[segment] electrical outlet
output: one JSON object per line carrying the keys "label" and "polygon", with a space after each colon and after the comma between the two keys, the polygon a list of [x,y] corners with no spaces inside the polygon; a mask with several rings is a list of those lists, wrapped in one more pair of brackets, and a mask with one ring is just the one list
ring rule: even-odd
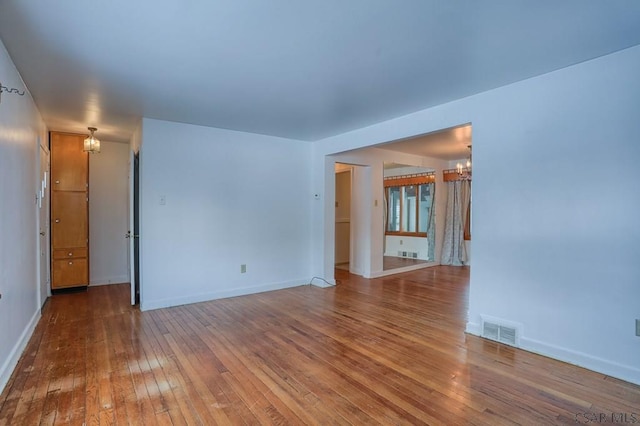
{"label": "electrical outlet", "polygon": [[242,273],[246,273],[247,267],[246,269],[246,264],[241,264],[240,267],[240,272]]}
{"label": "electrical outlet", "polygon": [[399,243],[401,245],[403,245],[403,240],[400,240]]}
{"label": "electrical outlet", "polygon": [[636,336],[640,337],[640,319],[636,319],[635,321],[636,325]]}
{"label": "electrical outlet", "polygon": [[162,205],[166,205],[166,196],[164,195],[160,195],[159,200],[159,204]]}

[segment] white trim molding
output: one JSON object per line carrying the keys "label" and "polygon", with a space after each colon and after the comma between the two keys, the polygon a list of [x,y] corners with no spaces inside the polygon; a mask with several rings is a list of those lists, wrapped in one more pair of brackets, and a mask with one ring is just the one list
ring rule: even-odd
{"label": "white trim molding", "polygon": [[3,391],[20,359],[20,358],[30,339],[41,315],[38,308],[23,331],[18,340],[12,349],[8,357],[4,363],[0,368],[0,393]]}
{"label": "white trim molding", "polygon": [[[581,367],[635,384],[640,385],[640,369],[632,366],[624,365],[583,353],[525,337],[520,337],[519,344],[520,349]],[[482,328],[480,323],[468,322],[466,326],[466,333],[480,337],[482,337]]]}

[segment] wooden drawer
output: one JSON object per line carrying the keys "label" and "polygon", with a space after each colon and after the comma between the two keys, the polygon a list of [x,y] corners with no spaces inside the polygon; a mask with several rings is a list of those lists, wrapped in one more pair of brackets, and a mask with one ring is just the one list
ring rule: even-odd
{"label": "wooden drawer", "polygon": [[88,263],[86,258],[74,259],[54,260],[53,263],[52,289],[64,288],[69,287],[86,286],[89,284],[88,279]]}
{"label": "wooden drawer", "polygon": [[59,259],[74,258],[78,258],[87,257],[88,250],[85,246],[85,248],[75,248],[53,249],[53,259],[55,260]]}

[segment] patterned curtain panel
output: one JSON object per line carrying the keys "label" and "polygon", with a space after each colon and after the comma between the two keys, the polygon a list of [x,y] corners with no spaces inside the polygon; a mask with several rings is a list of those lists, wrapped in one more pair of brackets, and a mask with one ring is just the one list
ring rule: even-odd
{"label": "patterned curtain panel", "polygon": [[427,260],[431,261],[435,261],[435,216],[436,212],[435,203],[436,198],[435,189],[436,191],[435,183],[429,183],[430,188],[431,200],[431,206],[429,210],[428,226],[427,230],[428,258]]}
{"label": "patterned curtain panel", "polygon": [[464,230],[466,213],[470,200],[470,182],[467,180],[448,181],[448,193],[445,224],[445,231],[441,259],[441,264],[446,265],[461,266],[466,264],[468,260],[464,238]]}

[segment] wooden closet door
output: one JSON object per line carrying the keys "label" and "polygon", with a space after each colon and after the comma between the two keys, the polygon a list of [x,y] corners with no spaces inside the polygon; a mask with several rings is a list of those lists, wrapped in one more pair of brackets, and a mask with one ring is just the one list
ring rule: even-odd
{"label": "wooden closet door", "polygon": [[51,157],[52,189],[63,191],[86,191],[88,187],[88,153],[83,152],[84,135],[59,133],[51,133]]}
{"label": "wooden closet door", "polygon": [[86,136],[79,134],[69,134],[52,132],[50,136],[51,150],[51,219],[52,277],[51,286],[53,290],[72,287],[87,286],[89,282],[89,250],[88,240],[89,236],[88,211],[88,174],[89,166],[87,153],[83,152],[83,142]]}
{"label": "wooden closet door", "polygon": [[52,230],[52,245],[54,249],[63,248],[87,247],[88,243],[88,204],[86,192],[56,191],[52,196],[51,224]]}

